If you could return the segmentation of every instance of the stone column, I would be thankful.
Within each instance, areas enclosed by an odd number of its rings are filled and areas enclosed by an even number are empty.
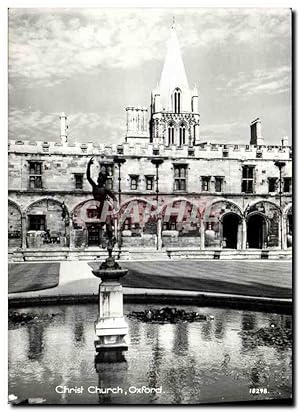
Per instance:
[[[160,217],[158,217],[157,222],[157,249],[160,250],[162,249],[162,235],[161,237],[162,229],[162,218]]]
[[[72,215],[70,212],[69,219],[69,249],[73,249],[75,247],[74,238],[73,221]]]
[[[205,249],[205,227],[204,222],[201,218],[200,223],[200,249],[203,250]]]
[[[283,242],[284,244],[283,239],[283,229],[282,231],[283,227],[282,217],[281,214],[278,218],[278,243],[279,249],[284,249]]]
[[[242,250],[246,250],[247,246],[247,226],[246,219],[244,218],[242,218],[242,237],[241,248]]]
[[[22,215],[21,218],[21,222],[22,238],[22,249],[26,249],[27,245],[26,238],[26,215]]]
[[[286,250],[287,248],[287,215],[285,219],[282,215],[281,220],[282,218],[282,224],[281,222],[282,228],[282,249]]]

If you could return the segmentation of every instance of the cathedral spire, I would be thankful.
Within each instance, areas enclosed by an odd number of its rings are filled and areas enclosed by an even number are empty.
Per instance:
[[[173,23],[170,29],[170,33],[169,38],[167,45],[167,52],[162,72],[159,86],[161,95],[161,101],[163,108],[168,111],[172,110],[171,96],[176,88],[179,88],[185,98],[186,102],[190,103],[190,98],[189,87],[187,78],[182,58],[179,44],[176,32],[175,25],[175,19],[173,16]]]

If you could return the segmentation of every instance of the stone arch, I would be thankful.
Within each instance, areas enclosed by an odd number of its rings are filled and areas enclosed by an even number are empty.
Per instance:
[[[283,210],[283,217],[282,221],[283,229],[282,227],[283,235],[282,233],[283,248],[285,249],[293,246],[293,218],[292,207],[292,203],[288,203]]]
[[[59,247],[68,246],[70,238],[69,215],[70,217],[69,209],[64,202],[54,197],[42,197],[42,198],[35,200],[28,205],[25,210],[26,220],[26,229],[25,227],[27,244],[28,248]]]
[[[250,203],[245,207],[244,214],[247,215],[249,210],[250,210],[256,206],[258,204],[262,203],[266,203],[271,205],[275,207],[279,212],[281,214],[282,212],[279,205],[272,201],[267,199],[259,199]]]
[[[242,239],[243,233],[242,228],[243,230],[242,223],[242,216],[235,212],[229,211],[223,214],[220,218],[221,225],[220,228],[221,232],[220,237],[222,240],[222,247],[232,249],[242,249]]]
[[[282,212],[279,206],[274,202],[266,199],[260,199],[250,203],[246,208],[244,213],[247,221],[247,244],[252,243],[248,238],[249,236],[254,239],[257,235],[264,239],[262,241],[253,241],[253,242],[262,246],[260,247],[275,248],[281,245]],[[257,216],[249,220],[249,216],[253,216]],[[256,229],[256,235],[255,234]]]
[[[134,246],[155,246],[157,231],[157,224],[156,203],[148,200],[148,199],[140,197],[133,197],[135,198],[128,199],[122,204],[118,212],[119,224],[119,229],[121,233],[123,246],[127,247]]]
[[[65,208],[67,214],[69,215],[69,209],[65,202],[58,199],[54,197],[42,197],[42,198],[35,200],[28,205],[27,206],[25,209],[25,215],[27,215],[29,210],[35,205],[36,205],[45,201],[53,201],[54,203],[58,203],[60,206]]]
[[[21,216],[25,216],[25,214],[20,205],[15,201],[9,198],[8,199],[8,203],[12,205],[20,212]]]
[[[290,204],[287,204],[284,208],[282,212],[283,218],[286,218],[288,214],[292,208],[293,204],[292,206],[292,203],[288,203]]]
[[[125,200],[120,206],[118,213],[122,210],[123,207],[133,201],[141,201],[146,203],[150,205],[154,208],[156,209],[156,203],[151,201],[148,199],[141,197],[139,197],[135,196],[135,197]]]
[[[200,209],[198,204],[194,201],[185,197],[176,197],[163,204],[157,211],[158,217],[162,218],[162,214],[163,214],[165,208],[171,205],[175,202],[184,201],[193,205],[198,211],[200,215]]]
[[[220,199],[215,199],[202,210],[202,216],[204,235],[204,241],[205,247],[212,248],[220,248],[222,247],[227,248],[241,249],[243,241],[243,212],[240,206],[233,201],[225,198],[218,198]],[[233,227],[229,227],[230,219]]]
[[[24,224],[23,219],[24,214],[21,209],[18,203],[8,198],[8,247],[13,248],[17,247],[18,248],[22,247],[22,236],[24,228]]]
[[[268,246],[268,235],[270,223],[267,217],[264,213],[257,211],[253,211],[248,214],[246,218],[247,228],[247,242],[248,248],[262,249]]]
[[[175,247],[200,246],[200,216],[201,216],[198,204],[193,200],[183,197],[177,197],[169,201],[160,208],[158,212],[158,216],[161,223],[162,246],[166,247],[175,246]]]
[[[221,198],[219,199],[215,199],[203,209],[202,213],[202,217],[205,218],[206,213],[215,205],[218,203],[226,203],[230,205],[235,208],[236,208],[236,210],[241,217],[243,216],[243,212],[241,207],[235,202],[231,200],[225,198]]]
[[[72,210],[72,225],[73,243],[76,248],[81,248],[90,246],[94,246],[98,247],[100,244],[105,245],[106,239],[105,237],[106,227],[105,223],[113,224],[114,219],[116,214],[111,203],[105,202],[101,214],[101,220],[99,217],[99,210],[100,202],[91,197],[92,198],[85,199],[74,206]]]

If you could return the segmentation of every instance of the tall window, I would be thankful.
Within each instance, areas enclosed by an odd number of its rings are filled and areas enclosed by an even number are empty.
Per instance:
[[[106,167],[107,173],[106,188],[110,190],[113,190],[113,170],[114,170],[112,165],[109,165]]]
[[[180,123],[179,130],[179,146],[185,145],[186,143],[186,131],[184,123],[182,123],[181,125]]]
[[[276,192],[277,188],[277,178],[271,177],[273,178],[268,178],[268,191],[271,192]]]
[[[187,165],[174,165],[174,190],[177,191],[186,191],[187,186],[186,181],[187,183]]]
[[[291,192],[291,181],[292,181],[290,177],[287,177],[283,179],[283,191],[284,193],[288,193]]]
[[[215,192],[222,192],[223,190],[223,182],[224,178],[222,177],[216,176],[215,179]]]
[[[83,189],[83,174],[76,173],[75,175],[74,173],[75,183],[75,189]]]
[[[32,189],[41,189],[42,187],[42,162],[34,162],[30,161],[29,164],[29,188]]]
[[[130,178],[130,190],[137,190],[138,186],[138,176],[136,175],[131,175]]]
[[[176,88],[173,95],[174,111],[176,113],[180,113],[181,111],[181,92],[179,88]]]
[[[202,183],[201,188],[202,186],[202,191],[209,191],[210,189],[210,177],[208,176],[202,176]]]
[[[173,123],[172,123],[168,125],[168,146],[173,145],[175,141],[174,137],[175,135],[175,127]]]
[[[152,191],[154,186],[154,176],[147,176],[145,177],[146,179],[146,190],[148,191]]]
[[[254,187],[254,166],[245,165],[247,166],[243,166],[242,173],[242,192],[247,193],[253,193]]]

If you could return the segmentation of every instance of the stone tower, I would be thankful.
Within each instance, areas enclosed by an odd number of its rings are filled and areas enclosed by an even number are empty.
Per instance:
[[[167,52],[161,76],[160,82],[152,92],[151,101],[150,140],[156,144],[163,144],[167,146],[175,145],[180,146],[186,145],[193,146],[199,139],[199,124],[200,116],[198,112],[198,92],[196,87],[190,89],[187,78],[181,54],[174,23],[170,30],[170,36],[167,45]]]

